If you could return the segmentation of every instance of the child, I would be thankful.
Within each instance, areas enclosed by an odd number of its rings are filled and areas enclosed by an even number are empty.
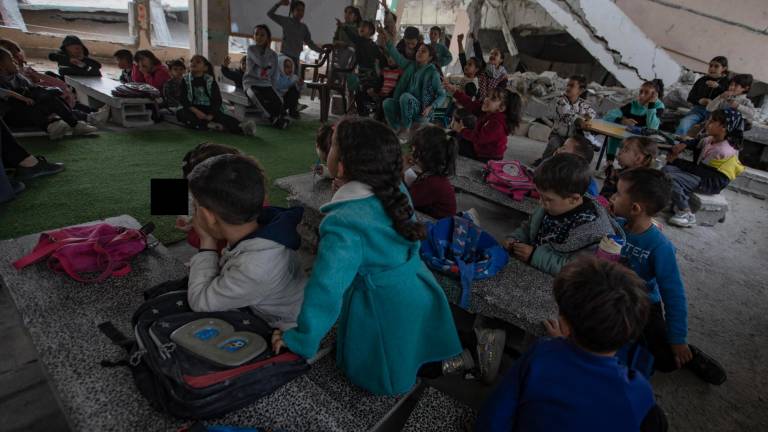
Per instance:
[[[76,135],[86,135],[97,131],[97,128],[77,119],[72,110],[61,98],[61,90],[35,85],[20,73],[11,53],[4,48],[0,48],[0,86],[1,92],[0,97],[5,103],[8,109],[4,116],[4,121],[11,127],[37,127],[47,132],[50,140],[57,140],[63,137],[66,133],[71,132]]]
[[[58,71],[60,76],[101,76],[101,65],[98,61],[94,60],[89,57],[89,51],[78,37],[73,35],[67,35],[64,39],[59,50],[49,54],[49,60],[54,61],[58,64]]]
[[[236,88],[236,89],[241,90],[243,89],[243,78],[247,65],[247,56],[243,56],[240,61],[240,65],[238,69],[232,69],[228,66],[230,66],[231,60],[228,55],[221,66],[221,72],[223,76],[232,81]]]
[[[591,180],[591,172],[588,162],[581,157],[573,154],[558,154],[544,161],[535,172],[534,183],[540,196],[541,206],[531,216],[529,221],[523,223],[509,238],[506,243],[507,249],[518,259],[544,272],[556,275],[567,262],[580,252],[594,252],[602,239],[607,235],[621,234],[621,230],[616,226],[603,207],[590,197],[585,196]]]
[[[565,141],[574,131],[575,119],[596,118],[597,116],[596,112],[586,100],[580,96],[586,91],[586,78],[582,75],[574,75],[568,78],[565,93],[555,102],[555,112],[554,125],[548,140],[548,143],[541,157],[538,162],[551,156]],[[539,163],[534,163],[535,167]]]
[[[489,60],[479,78],[479,84],[478,93],[475,99],[482,99],[489,95],[492,90],[500,87],[505,89],[508,79],[507,77],[508,73],[503,64],[505,58],[504,54],[497,48],[493,48],[489,54]],[[479,50],[475,52],[475,57],[482,56],[482,51]],[[479,42],[476,47],[480,47]]]
[[[135,55],[135,59],[137,67],[132,74],[132,82],[145,83],[150,85],[161,91],[165,83],[171,79],[168,69],[150,50],[138,50]]]
[[[463,44],[464,38],[464,34],[459,34],[457,38],[459,49],[459,59],[463,72],[463,76],[458,80],[449,76],[449,82],[455,85],[463,92],[474,99],[477,95],[479,84],[479,75],[485,67],[485,63],[481,55],[478,59],[477,55],[467,59]],[[482,52],[478,41],[473,41],[475,53]],[[474,40],[474,36],[470,33],[469,38]]]
[[[641,374],[617,363],[614,356],[617,350],[640,335],[648,315],[648,303],[643,292],[644,284],[635,274],[617,264],[586,257],[569,264],[555,279],[553,291],[559,311],[558,319],[545,322],[549,333],[556,337],[541,339],[518,360],[485,403],[478,416],[476,431],[659,431],[666,430],[666,419],[656,404],[651,386]]]
[[[414,133],[410,140],[413,161],[419,175],[410,183],[409,188],[414,208],[436,219],[440,219],[456,215],[456,200],[454,188],[447,177],[454,175],[457,151],[457,144],[455,140],[446,134],[444,129],[434,126],[425,126]]]
[[[300,84],[299,77],[296,75],[293,61],[288,56],[283,56],[278,58],[281,66],[275,88],[276,91],[283,101],[284,112],[288,111],[291,118],[299,119],[300,115],[298,109],[298,103],[300,95]]]
[[[687,134],[691,127],[704,121],[708,117],[707,107],[710,102],[722,93],[726,91],[728,87],[728,61],[726,57],[722,56],[717,56],[710,61],[707,75],[700,78],[695,82],[687,98],[688,102],[692,104],[692,108],[686,116],[682,118],[675,132],[678,135],[683,136]]]
[[[332,144],[332,139],[335,126],[328,124],[322,124],[318,130],[316,137],[315,147],[317,156],[318,158],[316,163],[313,168],[314,174],[319,176],[322,178],[333,178],[327,166],[328,155]]]
[[[367,106],[370,102],[370,97],[366,90],[375,88],[378,81],[378,77],[377,68],[378,64],[384,65],[387,61],[379,48],[371,38],[375,32],[374,24],[370,21],[366,20],[353,29],[348,26],[339,27],[346,34],[348,39],[354,46],[355,55],[357,66],[357,74],[349,74],[347,80],[347,86],[350,92],[355,95],[357,109],[359,114],[363,116],[368,114]]]
[[[410,26],[405,28],[403,38],[397,43],[396,47],[401,56],[409,60],[416,61],[416,54],[419,47],[420,31],[415,27]],[[383,36],[385,37],[384,42],[391,37],[385,33]]]
[[[639,168],[653,168],[657,156],[658,150],[657,144],[647,137],[636,136],[632,136],[623,141],[621,149],[618,154],[618,163],[621,169],[615,170],[611,169],[608,174],[600,191],[600,195],[608,199],[615,193],[619,176],[624,170]]]
[[[657,83],[652,81],[645,81],[639,90],[638,98],[627,104],[619,108],[611,110],[604,116],[604,120],[628,126],[632,126],[645,127],[651,129],[658,129],[660,122],[660,110],[664,110],[664,105],[659,99],[659,87]],[[609,138],[606,151],[606,177],[610,174],[617,151],[621,144],[621,141],[615,138]]]
[[[291,58],[295,65],[300,65],[300,55],[305,44],[318,53],[322,52],[322,48],[313,42],[309,29],[302,21],[305,11],[305,2],[298,0],[281,0],[268,11],[267,16],[283,28],[283,38],[281,46],[281,54],[285,55]],[[289,16],[280,16],[275,13],[280,6],[289,5]]]
[[[462,125],[453,124],[462,129],[454,129],[459,135],[460,141],[459,154],[474,159],[484,162],[503,159],[507,146],[508,136],[519,126],[522,101],[518,94],[501,87],[493,89],[486,98],[479,100],[473,100],[451,84],[445,83],[445,87],[453,93],[453,98],[462,106],[477,116],[477,123],[475,129],[470,129]]]
[[[269,48],[271,37],[271,30],[265,25],[257,25],[254,30],[254,40],[255,44],[248,47],[246,72],[243,77],[243,84],[247,96],[265,109],[273,126],[280,129],[286,128],[290,122],[284,116],[284,110],[282,101],[275,90],[279,73],[278,58],[276,53]]]
[[[738,111],[747,123],[753,122],[756,115],[756,110],[751,100],[747,97],[747,93],[750,91],[753,80],[753,76],[749,74],[738,74],[731,78],[728,89],[712,100],[707,106],[707,111],[711,113],[719,109],[723,109],[730,108]]]
[[[676,214],[668,221],[673,225],[681,227],[690,227],[696,224],[695,215],[691,212],[690,199],[693,192],[708,194],[717,194],[746,169],[739,161],[739,151],[743,137],[744,121],[739,111],[728,109],[713,111],[705,126],[707,136],[698,142],[692,141],[676,145],[667,159],[668,163],[662,170],[673,179],[672,203]],[[694,147],[694,162],[677,159],[678,155],[688,146]]]
[[[165,82],[162,89],[163,100],[166,106],[172,109],[178,108],[182,105],[181,100],[185,97],[181,94],[186,91],[185,87],[184,78],[186,71],[186,66],[182,58],[170,61],[167,65],[170,72],[171,79]]]
[[[401,179],[402,166],[401,145],[393,132],[385,125],[370,119],[357,117],[344,119],[337,124],[328,158],[330,173],[343,184],[321,211],[326,214],[320,226],[319,252],[305,292],[297,327],[273,335],[273,346],[277,352],[283,346],[306,358],[314,356],[327,332],[337,323],[336,363],[353,383],[375,394],[395,395],[405,393],[415,384],[418,371],[423,364],[442,360],[459,354],[462,350],[446,296],[419,256],[419,241],[425,237],[424,226],[416,221]]]
[[[437,26],[434,26],[430,28],[429,34],[430,44],[434,46],[436,53],[436,57],[438,66],[443,67],[448,66],[453,59],[448,47],[443,42],[443,33],[441,27]]]
[[[360,10],[356,7],[349,5],[344,8],[344,20],[343,24],[338,21],[339,23],[333,37],[334,45],[338,48],[343,48],[355,44],[350,35],[358,35],[358,29],[362,22],[362,18]]]
[[[188,301],[192,311],[222,311],[246,307],[274,328],[283,329],[294,327],[303,299],[303,292],[306,279],[297,254],[301,241],[296,229],[303,215],[302,208],[283,209],[274,207],[262,208],[266,190],[264,172],[253,158],[240,155],[220,155],[206,160],[198,165],[189,175],[189,188],[194,198],[195,212],[192,223],[200,238],[200,250],[191,258],[188,291]],[[227,247],[220,258],[216,251],[219,240],[227,240]]]
[[[668,205],[672,186],[669,178],[662,172],[646,167],[624,171],[619,178],[617,191],[611,199],[612,208],[615,215],[624,219],[621,223],[626,234],[626,242],[621,252],[629,267],[646,281],[646,290],[651,306],[648,323],[643,331],[643,340],[654,357],[654,368],[663,372],[670,372],[685,366],[705,381],[718,386],[726,380],[726,374],[721,365],[694,346],[687,344],[687,303],[683,284],[675,256],[675,248],[652,221],[652,217]]]
[[[414,61],[409,60],[400,54],[389,40],[386,46],[389,54],[404,71],[395,89],[393,98],[383,101],[383,110],[388,124],[399,133],[398,135],[402,141],[414,123],[429,121],[433,113],[433,108],[441,106],[445,97],[445,91],[441,83],[440,73],[433,62],[436,55],[433,47],[423,44],[419,46]]]
[[[184,75],[183,79],[180,103],[182,108],[176,111],[177,119],[188,127],[195,129],[225,130],[231,133],[244,134],[245,132],[237,119],[225,113],[219,88],[213,76],[213,66],[206,58],[200,55],[194,55],[190,61],[190,72]]]
[[[566,139],[563,145],[559,147],[555,150],[554,154],[568,153],[577,155],[583,158],[589,165],[594,157],[594,149],[591,142],[584,135],[574,134]],[[597,197],[599,193],[598,185],[595,179],[591,176],[587,194],[591,197]]]
[[[121,49],[116,51],[113,55],[121,72],[119,79],[120,83],[127,83],[132,82],[132,77],[134,73],[138,73],[138,71],[134,72],[138,67],[134,62],[134,57],[130,50],[125,49]]]

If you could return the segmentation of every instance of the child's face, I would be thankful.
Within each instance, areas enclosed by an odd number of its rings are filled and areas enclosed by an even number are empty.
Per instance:
[[[12,57],[4,57],[0,62],[0,70],[8,74],[14,74],[18,72],[18,68]]]
[[[225,238],[220,228],[220,224],[216,223],[216,215],[208,209],[199,205],[196,199],[193,198],[193,206],[194,212],[193,217],[196,221],[195,223],[199,225],[202,229],[217,240],[222,240]]]
[[[656,99],[657,94],[655,89],[650,86],[642,86],[639,91],[638,100],[641,105],[646,105],[652,101]]]
[[[405,44],[408,49],[411,50],[415,49],[418,43],[418,39],[416,38],[412,38],[414,39],[405,39]]]
[[[202,74],[206,73],[208,68],[207,67],[205,63],[199,58],[194,58],[190,60],[190,71],[194,74]]]
[[[305,12],[305,6],[301,5],[297,5],[294,9],[292,13],[293,18],[299,21],[303,19]]]
[[[630,185],[627,181],[620,179],[617,185],[617,191],[610,197],[610,201],[612,213],[616,216],[630,219],[637,216],[641,208],[635,203],[633,203],[631,197],[628,192]]]
[[[427,64],[432,61],[432,57],[430,54],[429,48],[425,45],[423,45],[417,50],[415,58],[416,62],[422,65]]]
[[[465,76],[469,78],[474,78],[478,72],[478,68],[476,62],[473,60],[469,61],[468,61],[463,70]]]
[[[490,51],[489,56],[489,63],[495,66],[500,66],[503,62],[502,58],[501,53],[498,49],[495,48]]]
[[[566,153],[575,154],[579,155],[576,151],[576,146],[578,145],[577,141],[572,138],[568,138],[561,147],[555,150],[554,154],[562,154]]]
[[[748,90],[748,88],[743,87],[735,82],[731,82],[729,85],[728,91],[735,95],[740,95],[746,93]]]
[[[153,61],[149,58],[145,57],[141,57],[139,61],[138,62],[139,69],[145,72],[150,72],[154,69],[154,65]]]
[[[267,33],[263,28],[257,28],[255,32],[254,33],[254,41],[256,45],[260,46],[264,46],[269,43]]]
[[[638,144],[634,141],[625,141],[618,153],[617,158],[619,165],[623,168],[636,168],[644,166],[644,164],[646,157],[640,150]]]
[[[717,78],[721,77],[726,69],[724,66],[717,62],[710,62],[708,68],[708,74],[710,77]]]
[[[358,33],[360,37],[366,38],[370,38],[373,34],[374,33],[370,27],[371,26],[365,25],[361,25],[358,29]]]
[[[19,49],[19,51],[13,54],[14,60],[18,63],[16,64],[22,65],[26,63],[26,58],[25,53],[23,49]]]
[[[130,60],[126,58],[116,58],[117,60],[117,64],[119,68],[125,70],[130,69],[132,68],[133,62]]]
[[[286,60],[283,65],[283,70],[284,74],[289,76],[293,75],[293,65],[292,61],[288,60]]]
[[[504,102],[500,96],[498,91],[492,91],[488,97],[484,98],[481,110],[484,112],[490,113],[503,112],[506,108]]]
[[[440,42],[441,32],[436,30],[430,30],[429,34],[430,42],[433,43],[438,43]]]
[[[65,51],[68,56],[72,58],[81,59],[85,58],[84,57],[84,51],[82,46],[80,45],[70,45],[66,47],[65,46]]]
[[[707,135],[711,136],[720,137],[721,135],[723,138],[726,134],[726,130],[725,125],[717,121],[711,119],[706,122],[706,131]]]
[[[582,203],[582,197],[577,194],[572,194],[566,197],[563,197],[554,192],[541,190],[537,187],[540,197],[540,202],[542,207],[546,212],[548,214],[552,216],[558,216],[567,212],[575,208]]]
[[[344,13],[344,21],[347,23],[351,23],[355,21],[356,16],[354,12],[351,8],[347,8]]]
[[[569,99],[573,100],[579,97],[583,91],[581,87],[579,82],[575,80],[568,80],[565,93]]]
[[[175,66],[170,69],[170,73],[173,79],[181,79],[186,71],[186,68],[178,66]]]

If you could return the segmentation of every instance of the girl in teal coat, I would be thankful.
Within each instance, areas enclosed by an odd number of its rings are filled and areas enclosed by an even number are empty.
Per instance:
[[[414,384],[420,367],[426,363],[438,362],[458,355],[462,350],[448,302],[443,290],[420,259],[419,240],[425,237],[425,226],[415,221],[413,208],[401,184],[402,160],[400,144],[392,131],[384,124],[364,118],[342,120],[336,127],[328,159],[328,170],[343,184],[321,211],[326,214],[321,224],[319,249],[310,280],[305,289],[303,305],[295,328],[273,334],[273,347],[277,350],[284,346],[307,359],[315,355],[323,338],[338,319],[336,362],[352,382],[376,394],[398,394],[408,391]]]

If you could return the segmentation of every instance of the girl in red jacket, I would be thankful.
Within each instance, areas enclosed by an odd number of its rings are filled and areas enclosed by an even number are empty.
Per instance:
[[[446,133],[444,129],[436,126],[429,125],[421,128],[411,135],[410,142],[414,167],[417,177],[408,185],[414,208],[436,219],[453,216],[457,210],[455,191],[448,178],[455,173],[455,162],[457,150],[457,145],[454,139]]]
[[[140,50],[135,53],[134,57],[138,67],[133,69],[131,78],[133,82],[146,83],[162,91],[163,86],[171,77],[167,67],[149,50]]]
[[[500,86],[491,90],[487,97],[479,101],[473,101],[471,97],[460,91],[455,86],[445,83],[447,90],[452,91],[454,100],[479,118],[474,129],[465,128],[460,122],[454,122],[453,129],[458,133],[459,141],[459,154],[474,159],[484,162],[503,159],[506,150],[508,136],[519,126],[522,103],[520,95]]]

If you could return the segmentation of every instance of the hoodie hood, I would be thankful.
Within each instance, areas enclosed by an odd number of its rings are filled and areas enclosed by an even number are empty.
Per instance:
[[[616,221],[609,216],[607,210],[591,197],[585,196],[584,199],[585,203],[589,203],[586,212],[582,210],[586,215],[580,217],[584,222],[568,230],[567,235],[560,241],[555,241],[547,242],[552,249],[558,252],[568,254],[574,253],[580,250],[598,245],[605,235],[617,235],[624,239],[625,237],[624,233]],[[540,231],[538,227],[536,231]]]
[[[302,207],[283,208],[277,207],[265,207],[257,219],[258,227],[255,231],[240,240],[228,249],[234,250],[244,242],[251,239],[260,238],[272,241],[290,249],[296,250],[300,247],[301,239],[296,228],[302,219],[304,210]]]
[[[74,35],[67,35],[62,42],[60,49],[63,52],[65,52],[65,48],[69,46],[78,45],[82,47],[85,56],[87,57],[89,56],[89,52],[87,48],[83,43],[80,38]]]
[[[297,74],[296,66],[291,58],[282,54],[278,54],[278,67],[279,77],[286,77],[290,78],[292,76]],[[293,73],[290,75],[285,74],[284,67],[286,62],[290,62],[293,66]]]

